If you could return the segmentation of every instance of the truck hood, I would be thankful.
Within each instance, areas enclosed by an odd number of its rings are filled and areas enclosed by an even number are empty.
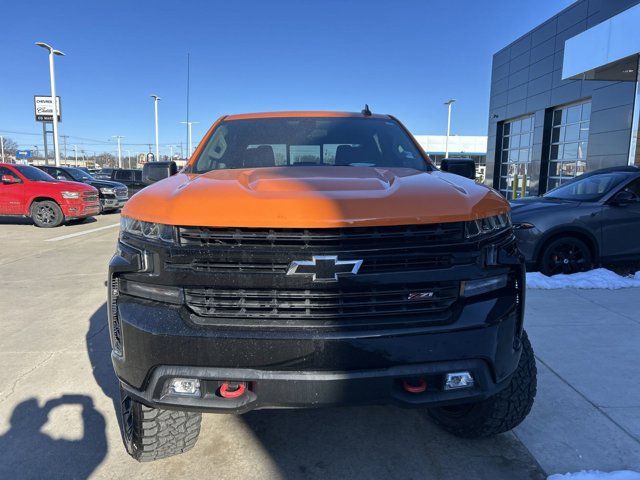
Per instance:
[[[326,167],[285,167],[217,170],[198,175],[182,173],[151,185],[132,197],[123,209],[123,215],[146,221],[174,225],[192,226],[278,228],[329,228],[333,227],[420,224],[469,220],[502,213],[509,211],[509,205],[499,194],[485,186],[459,176],[438,171],[424,172],[406,168]]]

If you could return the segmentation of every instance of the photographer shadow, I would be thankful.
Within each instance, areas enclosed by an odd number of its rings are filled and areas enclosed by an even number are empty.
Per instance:
[[[105,429],[106,425],[103,415],[96,410],[90,397],[83,395],[66,395],[50,400],[41,407],[35,398],[26,399],[15,407],[10,418],[10,428],[5,434],[0,436],[0,478],[27,478],[84,479],[88,478],[105,457],[108,449]],[[41,430],[48,423],[50,413],[55,409],[65,405],[79,405],[82,409],[83,434],[81,439],[53,438]]]

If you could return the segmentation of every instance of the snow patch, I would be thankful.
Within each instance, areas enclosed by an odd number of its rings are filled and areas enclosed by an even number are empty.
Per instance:
[[[640,473],[632,471],[624,471],[604,472],[594,470],[590,471],[583,471],[575,473],[559,474],[550,475],[547,480],[640,480]]]
[[[604,268],[599,268],[587,272],[583,272],[572,274],[560,274],[549,277],[537,272],[531,272],[527,273],[527,287],[534,289],[560,289],[567,288],[590,289],[608,289],[612,290],[616,289],[636,287],[640,287],[640,271],[636,272],[634,276],[624,277]]]

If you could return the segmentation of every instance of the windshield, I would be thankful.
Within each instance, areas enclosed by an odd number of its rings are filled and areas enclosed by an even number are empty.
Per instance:
[[[194,173],[203,173],[211,170],[268,167],[342,166],[403,167],[425,171],[431,169],[411,139],[398,123],[392,119],[369,118],[307,118],[292,117],[288,118],[269,118],[223,121],[215,130],[198,159],[188,170]]]
[[[43,181],[52,182],[56,181],[53,177],[41,170],[37,168],[31,166],[23,165],[15,165],[14,167],[18,170],[18,172],[29,180],[34,181]]]
[[[93,176],[79,168],[68,168],[66,170],[73,179],[80,182],[83,182],[95,180]]]
[[[612,172],[609,173],[586,176],[583,178],[578,177],[574,180],[566,184],[551,190],[542,196],[548,198],[578,201],[597,201],[628,177],[628,173],[622,172]]]

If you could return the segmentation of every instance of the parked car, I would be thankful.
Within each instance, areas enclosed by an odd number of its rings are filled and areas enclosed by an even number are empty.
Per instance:
[[[362,113],[300,112],[228,116],[217,122],[183,171],[150,185],[129,200],[123,209],[118,247],[109,265],[108,320],[114,368],[120,383],[119,415],[124,443],[130,455],[141,461],[154,460],[190,450],[200,432],[201,412],[240,413],[263,408],[297,408],[349,404],[393,404],[426,409],[441,427],[462,437],[480,437],[507,431],[519,424],[530,411],[536,391],[535,357],[523,328],[525,268],[509,222],[509,203],[498,193],[465,177],[476,175],[468,161],[448,165],[450,172],[437,170],[403,125],[391,115],[374,115],[366,108]]]
[[[616,167],[594,171],[580,176],[538,197],[520,199],[512,201],[512,219],[519,247],[531,269],[538,269],[546,275],[562,273],[568,274],[590,269],[594,264],[630,260],[640,260],[640,171],[637,167]]]
[[[70,167],[37,166],[42,170],[58,180],[63,180],[80,182],[85,183],[94,187],[98,190],[99,194],[101,212],[107,212],[119,209],[124,205],[128,198],[128,190],[125,184],[108,180],[99,180],[94,177],[80,168]]]
[[[112,168],[103,168],[93,174],[96,179],[103,180],[110,180],[111,178],[111,174],[114,169]]]
[[[121,183],[127,186],[130,197],[148,185],[143,182],[142,174],[142,170],[132,169],[113,169],[110,175],[110,179]]]
[[[98,191],[93,187],[83,183],[57,180],[41,170],[32,166],[0,163],[0,215],[6,215],[30,217],[37,227],[56,227],[69,220],[85,218],[99,213],[100,209]]]

